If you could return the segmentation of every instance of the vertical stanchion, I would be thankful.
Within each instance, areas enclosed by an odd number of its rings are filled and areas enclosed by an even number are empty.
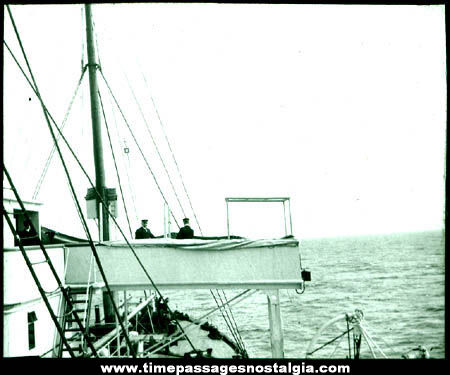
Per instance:
[[[167,211],[168,225],[167,223],[168,229],[168,238],[171,238],[171,215],[170,208],[167,204]]]
[[[167,230],[166,215],[166,204],[164,201],[163,211],[163,215],[164,215],[163,219],[164,231],[164,238],[168,238],[167,234]]]
[[[290,234],[293,235],[292,219],[291,208],[290,201],[290,197],[288,200],[289,211],[290,227]]]
[[[228,239],[230,239],[230,235],[229,220],[229,212],[228,201],[226,198],[226,204],[227,220],[227,233]]]
[[[279,289],[272,290],[266,291],[268,303],[268,309],[270,328],[271,343],[272,355],[273,358],[284,358],[284,340],[283,336],[281,316],[279,296]]]
[[[125,332],[128,337],[128,303],[127,299],[126,290],[124,290],[124,307],[125,325]],[[130,355],[129,348],[127,345],[127,356],[129,356]]]

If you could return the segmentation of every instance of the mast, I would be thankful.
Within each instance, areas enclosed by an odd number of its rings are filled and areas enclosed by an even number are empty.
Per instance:
[[[91,4],[85,4],[86,28],[87,49],[90,91],[91,113],[93,136],[93,145],[96,180],[95,178],[96,189],[101,196],[104,202],[108,204],[106,190],[102,140],[99,102],[98,95],[97,70],[99,66],[97,62],[96,54],[94,46],[94,38],[92,18],[91,8]],[[100,221],[101,235],[99,236],[101,240],[106,241],[110,240],[109,231],[109,217],[107,211],[102,208],[97,198],[96,206]]]
[[[86,28],[86,35],[88,62],[90,91],[91,110],[91,114],[93,134],[93,146],[96,180],[95,182],[97,191],[101,196],[106,205],[109,205],[107,190],[105,184],[105,175],[103,153],[101,127],[97,77],[97,71],[98,67],[94,44],[94,37],[92,17],[91,4],[87,3],[85,6]],[[108,211],[103,208],[99,200],[95,195],[96,202],[95,203],[96,210],[99,220],[99,239],[105,241],[110,240],[109,221]],[[113,323],[115,319],[113,303],[108,293],[103,291],[103,303],[105,323]],[[117,300],[117,292],[113,292],[113,298]]]

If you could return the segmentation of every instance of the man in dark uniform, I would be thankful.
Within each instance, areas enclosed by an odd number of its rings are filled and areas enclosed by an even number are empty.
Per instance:
[[[141,219],[141,227],[135,231],[135,239],[142,239],[155,238],[155,237],[147,227],[148,221],[147,219],[143,219],[142,221]]]
[[[189,226],[189,220],[188,218],[184,218],[183,221],[184,226],[182,227],[177,235],[176,239],[189,239],[193,238],[194,234],[194,233],[193,229]]]

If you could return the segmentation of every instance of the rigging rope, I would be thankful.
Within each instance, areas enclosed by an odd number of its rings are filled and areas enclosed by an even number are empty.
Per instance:
[[[117,222],[115,218],[110,211],[102,197],[98,192],[95,186],[70,145],[48,110],[36,88],[25,73],[21,66],[7,45],[8,50],[34,92],[40,102],[44,112],[50,132],[54,141],[56,139],[52,128],[48,119],[51,120],[66,145],[96,194],[98,201],[102,204],[105,211],[112,219],[134,256],[155,290],[158,294],[164,300],[163,296],[150,276]],[[110,289],[94,244],[93,243],[87,224],[81,210],[81,208],[74,192],[73,186],[58,145],[57,146],[57,150],[63,164],[70,187],[75,198],[77,210],[79,211],[82,219],[82,223],[87,235],[89,243],[108,293],[111,299],[113,307],[122,329],[125,332],[119,313],[112,297],[112,293]],[[190,339],[184,333],[184,331],[177,319],[175,319],[177,325],[193,349],[196,350]],[[128,336],[124,335],[128,346],[131,346]],[[166,304],[168,311],[172,314],[170,307]],[[20,44],[20,38],[16,30],[16,34]],[[26,60],[26,56],[22,46],[22,51]],[[132,350],[133,356],[134,354],[134,350]],[[8,4],[7,7],[9,11]],[[12,19],[11,12],[10,15]]]
[[[132,239],[133,235],[133,234],[126,205],[122,188],[122,186],[119,173],[113,148],[112,141],[110,136],[109,127],[107,122],[100,91],[98,91],[98,94],[100,102],[102,112],[104,120],[110,147],[116,172],[117,177],[122,199],[129,228],[130,232],[130,236]]]
[[[351,356],[351,348],[350,339],[349,322],[350,318],[349,320],[349,316],[350,315],[346,314],[346,320],[347,328],[348,336],[347,334],[348,339],[348,343],[349,357],[348,357],[350,360]]]
[[[59,322],[42,287],[37,275],[29,258],[27,255],[21,240],[7,211],[3,205],[2,207],[2,212],[5,219],[14,237],[18,242],[18,246],[23,256],[23,258],[27,266],[44,303],[59,335],[63,344],[67,349],[71,357],[75,357],[73,350],[64,334],[64,331]],[[15,192],[17,201],[21,206],[22,212],[27,216],[25,209],[21,200],[16,191]],[[9,176],[6,169],[6,168],[3,163],[3,170],[8,179]],[[10,183],[12,186],[12,182],[10,179]],[[49,266],[52,262],[48,262]],[[41,245],[43,244],[39,241]],[[63,290],[61,287],[61,291]]]
[[[227,318],[223,317],[232,334],[235,339],[236,343],[239,348],[241,353],[246,357],[248,357],[248,354],[244,344],[243,340],[236,323],[232,314],[232,310],[228,303],[228,301],[223,290],[222,291],[226,303],[224,303],[222,298],[220,295],[220,290],[216,290],[221,303],[224,307],[224,311]],[[227,307],[232,317],[231,319],[226,309]],[[215,299],[214,293],[213,295],[214,299]],[[219,305],[216,300],[217,305]]]
[[[223,305],[223,301],[222,304],[222,308],[221,306],[217,300],[215,295],[211,289],[210,292],[212,295],[216,303],[216,304],[220,309],[220,311],[225,322],[237,345],[240,351],[242,351],[243,348],[241,348],[240,343],[237,337],[236,336],[235,332],[231,326],[229,321],[225,316],[224,311],[226,314],[226,311]]]
[[[111,300],[112,305],[117,317],[120,321],[120,315],[116,305],[112,297],[112,293],[108,283],[102,266],[95,247],[92,240],[89,230],[78,200],[65,162],[58,144],[52,127],[49,118],[49,114],[47,109],[40,94],[25,51],[12,14],[9,5],[7,5],[7,9],[18,41],[31,78],[33,82],[32,85],[25,74],[27,80],[33,89],[41,104],[47,124],[51,134],[51,136],[55,144],[60,158],[73,195],[76,201],[76,207],[81,215],[84,228],[88,237],[91,248],[106,287]],[[125,336],[127,344],[131,351],[134,358],[136,355],[135,351],[127,334]],[[125,333],[125,331],[122,320],[119,322]],[[62,133],[58,127],[57,127],[61,135],[62,137]],[[18,61],[14,58],[16,62]]]
[[[113,99],[121,114],[123,119],[129,130],[131,135],[137,146],[151,174],[160,193],[164,201],[169,208],[172,216],[178,228],[180,229],[180,227],[164,195],[159,184],[158,183],[156,177],[147,160],[133,132],[132,131],[130,126],[118,102],[113,93],[111,88],[108,83],[101,69],[100,73]]]
[[[383,351],[376,342],[372,339],[367,330],[366,327],[361,324],[360,325],[361,330],[364,336],[365,334],[367,337],[371,342],[378,350],[384,358],[388,358],[387,357]]]
[[[8,11],[12,22],[13,22],[14,28],[26,62],[28,67],[29,72],[34,84],[33,88],[42,106],[47,123],[49,129],[53,140],[57,148],[58,154],[62,163],[66,177],[69,183],[71,191],[76,201],[76,207],[82,220],[82,223],[89,241],[90,246],[95,258],[100,272],[111,300],[113,308],[117,316],[120,318],[120,314],[115,303],[114,303],[111,290],[99,258],[87,225],[86,221],[82,212],[81,207],[77,198],[75,192],[68,170],[60,149],[57,143],[55,135],[49,120],[48,112],[39,93],[38,88],[30,67],[24,50],[13,19],[8,5],[7,7]],[[126,334],[125,337],[127,344],[131,349],[133,357],[137,356],[129,338]],[[122,320],[120,322],[121,328],[125,331]]]
[[[192,211],[202,236],[203,236],[203,233],[186,187],[179,167],[165,130],[157,107],[148,85],[145,75],[141,72],[152,102],[162,130],[179,175],[184,190],[189,202]],[[222,316],[242,353],[248,354],[241,336],[230,306],[226,304],[224,308],[225,315],[221,309]],[[168,172],[157,147],[140,105],[139,104],[133,90],[130,85],[127,75],[125,75],[129,86],[143,118],[153,142],[170,181],[175,194],[178,197],[174,188]],[[217,306],[220,306],[212,290],[210,292],[214,299]],[[180,202],[179,203],[185,217],[186,216]],[[219,291],[217,289],[217,293],[222,302]],[[224,295],[225,301],[227,300],[224,291],[222,291]],[[230,310],[230,316],[228,313],[226,309]]]
[[[227,306],[230,312],[231,319],[233,323],[242,347],[245,353],[247,354],[247,353],[244,342],[242,338],[242,336],[240,332],[237,324],[234,318],[234,316],[231,308],[232,307],[227,304]],[[225,292],[223,289],[222,291],[225,301],[228,301],[227,296],[226,298]]]
[[[189,195],[186,187],[179,167],[173,151],[168,138],[164,129],[163,123],[159,114],[156,104],[148,86],[148,84],[144,74],[141,71],[144,81],[144,82],[149,92],[149,95],[151,99],[160,124],[162,130],[170,151],[179,175],[184,190],[189,202],[192,211],[196,222],[199,228],[200,233],[203,237],[203,233],[199,222],[196,215]]]
[[[127,167],[124,168],[127,176],[128,184],[133,205],[135,220],[138,221],[138,216],[136,206],[134,190],[132,186],[130,176],[128,171],[130,168],[131,164],[129,156],[128,148],[125,140],[121,146],[123,151],[126,155],[127,163],[128,161]],[[117,137],[117,139],[121,140],[121,137],[117,123],[116,117],[114,111],[112,111],[112,116]],[[110,96],[109,99],[109,103],[111,108],[113,107]]]
[[[307,353],[307,355],[311,355],[319,350],[332,343],[341,338],[345,335],[347,334],[355,328],[351,327],[350,329],[345,331],[341,334],[329,341],[324,344],[318,348],[311,352]]]
[[[125,168],[125,169],[127,176],[129,187],[130,187],[131,195],[135,217],[136,221],[138,221],[138,213],[136,207],[136,200],[134,192],[134,190],[131,183],[130,175],[128,172],[129,167],[130,169],[131,163],[128,151],[126,154],[126,156],[128,168]],[[125,149],[126,148],[126,142],[124,142]],[[117,126],[116,129],[118,132]]]
[[[3,42],[13,59],[24,76],[28,83],[32,88],[35,94],[38,98],[39,99],[36,89],[33,85],[18,61],[14,54],[13,54],[6,41],[3,41]],[[75,199],[70,188],[70,183],[68,183],[69,188],[72,199],[75,203]],[[53,119],[43,104],[42,100],[40,105],[43,105],[49,116],[54,123],[55,123]],[[83,219],[82,218],[80,213],[77,209],[77,213],[80,219],[81,220]],[[61,130],[58,128],[60,132],[60,136],[65,140],[65,138],[62,134]],[[83,227],[84,230],[87,236],[87,234],[86,229]]]
[[[184,216],[182,217],[186,217],[186,214],[181,203],[173,183],[164,161],[162,157],[158,147],[145,117],[140,104],[138,101],[133,89],[131,86],[127,75],[125,74],[126,79],[131,92],[132,92],[133,97],[138,107],[147,129],[156,151],[158,155],[163,166],[170,183],[171,186],[179,205]]]
[[[52,148],[50,152],[45,165],[44,166],[43,170],[36,186],[33,195],[33,200],[36,200],[41,188],[43,182],[45,178],[52,159],[56,150],[55,145],[52,145]],[[74,93],[70,102],[62,123],[61,126],[61,130],[63,130],[65,126],[73,104],[75,99],[77,95],[83,79],[85,73],[87,69],[87,64],[82,70],[81,76],[79,80]],[[61,137],[57,136],[57,143]]]

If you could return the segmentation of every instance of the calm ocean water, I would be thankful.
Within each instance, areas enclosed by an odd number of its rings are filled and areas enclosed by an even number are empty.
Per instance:
[[[402,354],[420,345],[432,348],[431,357],[445,358],[444,320],[445,280],[445,237],[442,231],[304,240],[300,242],[302,265],[312,272],[312,281],[307,284],[306,290],[301,296],[290,290],[281,290],[280,295],[284,337],[285,357],[303,358],[309,342],[321,325],[338,315],[360,309],[364,312],[364,322],[370,335],[389,358],[400,358]],[[250,357],[266,358],[271,356],[267,303],[266,295],[258,292],[231,309]],[[165,291],[164,295],[169,297],[171,308],[180,310],[195,318],[216,306],[209,291]],[[345,358],[348,350],[346,335],[339,346],[335,346],[334,358]],[[219,312],[208,320],[231,337]],[[331,338],[346,330],[345,320],[339,325],[331,327],[326,337]],[[370,357],[370,351],[363,341],[360,355]],[[229,298],[239,291],[227,291],[225,295]]]

